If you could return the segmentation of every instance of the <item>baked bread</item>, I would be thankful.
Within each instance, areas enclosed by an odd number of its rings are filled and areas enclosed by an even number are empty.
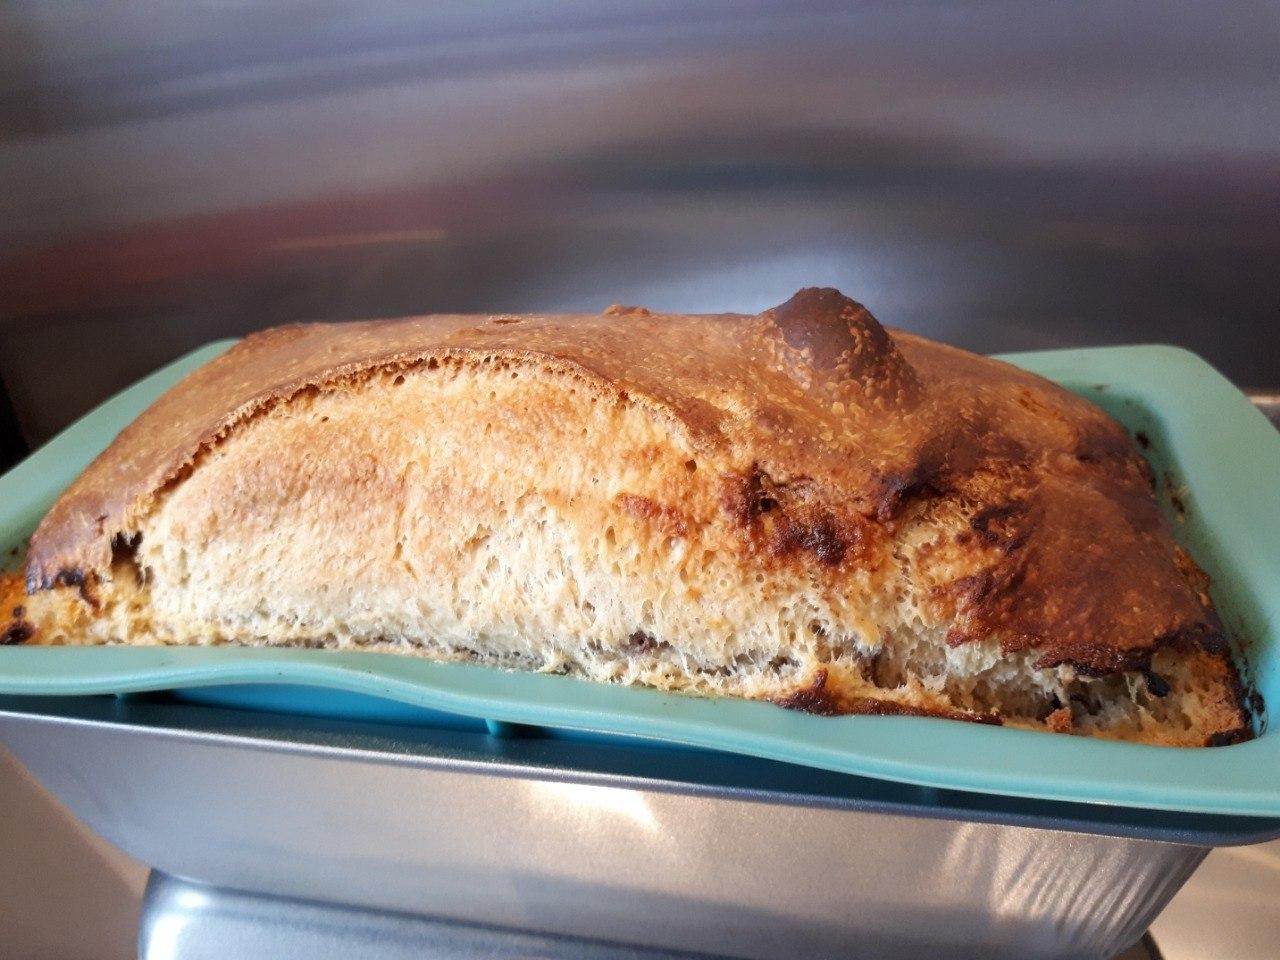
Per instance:
[[[712,695],[757,698],[820,714],[915,713],[1167,744],[1225,744],[1251,735],[1240,682],[1198,570],[1175,543],[1153,497],[1150,470],[1123,429],[1089,402],[1017,368],[881,326],[866,309],[834,290],[808,289],[764,314],[676,316],[617,306],[595,316],[430,316],[391,321],[288,326],[257,333],[184,380],[128,427],[55,504],[29,543],[24,599],[13,582],[7,637],[31,643],[304,645],[422,655]]]

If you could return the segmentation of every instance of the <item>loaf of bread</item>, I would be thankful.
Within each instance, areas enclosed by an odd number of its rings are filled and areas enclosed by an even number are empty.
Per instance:
[[[24,589],[12,582],[0,624],[10,642],[294,645],[415,655],[717,696],[756,698],[820,714],[919,714],[1174,745],[1224,744],[1251,735],[1243,689],[1197,567],[1176,545],[1153,496],[1150,470],[1122,427],[1085,400],[1014,367],[881,326],[866,309],[834,290],[808,289],[762,315],[660,315],[628,306],[575,316],[432,316],[390,321],[288,326],[253,335],[179,384],[134,422],[59,499],[30,541]]]

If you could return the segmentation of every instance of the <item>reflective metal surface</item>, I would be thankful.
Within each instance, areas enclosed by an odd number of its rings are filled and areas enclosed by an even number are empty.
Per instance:
[[[312,902],[284,900],[207,887],[155,873],[148,886],[139,941],[139,960],[302,960],[566,960],[697,960],[696,956],[444,922],[409,915],[359,911]],[[1148,937],[1112,960],[1163,960]]]
[[[139,937],[138,960],[424,960],[697,960],[695,956],[434,920],[414,915],[377,912],[208,887],[155,873],[148,884]]]
[[[1244,0],[1224,6],[1180,0],[1152,8],[1094,0],[1068,4],[995,2],[819,3],[413,3],[373,0],[354,8],[324,0],[184,5],[138,0],[67,4],[22,0],[0,6],[0,366],[27,440],[35,444],[107,394],[198,343],[272,323],[442,310],[597,309],[617,300],[660,308],[753,310],[782,300],[801,284],[837,284],[889,322],[985,351],[1158,339],[1179,342],[1206,356],[1244,387],[1275,385],[1280,273],[1280,19],[1271,0]]]
[[[1216,842],[1244,842],[1276,833],[1204,833],[1166,816],[1105,827],[1107,812],[1053,804],[1055,814],[964,809],[962,795],[881,784],[715,754],[552,739],[504,740],[479,734],[320,721],[164,704],[64,704],[44,712],[17,711],[9,697],[0,720],[8,747],[78,816],[125,852],[163,872],[211,886],[279,897],[643,947],[768,960],[801,956],[892,959],[944,954],[949,957],[1105,958],[1133,944]]]

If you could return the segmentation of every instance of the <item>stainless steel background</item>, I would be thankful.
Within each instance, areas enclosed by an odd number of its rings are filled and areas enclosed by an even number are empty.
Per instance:
[[[434,3],[401,0],[166,3],[159,0],[6,0],[0,11],[0,367],[28,442],[36,443],[114,390],[199,342],[269,324],[437,310],[595,309],[617,300],[663,308],[758,310],[805,284],[837,284],[887,321],[985,351],[1157,339],[1182,343],[1210,358],[1244,387],[1275,385],[1280,348],[1280,10],[1271,0],[1137,4],[1112,2],[673,3]]]

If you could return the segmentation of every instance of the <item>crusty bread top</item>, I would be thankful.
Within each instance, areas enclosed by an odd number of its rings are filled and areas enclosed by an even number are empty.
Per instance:
[[[28,552],[28,591],[75,583],[87,588],[109,573],[114,546],[129,540],[158,497],[236,426],[297,395],[450,358],[526,363],[579,377],[603,396],[644,405],[721,466],[722,506],[763,563],[805,562],[834,570],[853,564],[921,503],[943,496],[962,501],[973,516],[966,532],[935,546],[939,571],[979,551],[985,558],[977,575],[938,579],[935,601],[955,622],[948,642],[997,637],[1006,651],[1036,649],[1041,667],[1068,663],[1096,673],[1145,668],[1160,645],[1218,644],[1217,617],[1181,570],[1186,567],[1152,495],[1149,469],[1122,428],[1089,402],[1015,367],[883,327],[861,306],[834,290],[808,289],[762,315],[657,315],[640,308],[614,307],[597,316],[431,316],[389,321],[288,326],[256,333],[187,378],[137,418],[64,494],[37,529]],[[773,497],[780,489],[804,507],[781,525],[767,520]]]

